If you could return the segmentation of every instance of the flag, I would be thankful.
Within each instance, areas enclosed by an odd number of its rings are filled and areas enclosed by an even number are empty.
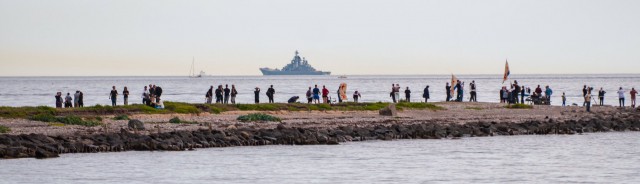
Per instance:
[[[507,59],[506,61],[505,68],[505,72],[503,78],[503,82],[504,84],[505,80],[506,82],[510,74],[510,71]]]
[[[451,84],[450,89],[450,93],[452,97],[456,95],[453,94],[455,94],[455,90],[454,92],[455,87],[457,84],[458,78],[454,75],[452,73]]]

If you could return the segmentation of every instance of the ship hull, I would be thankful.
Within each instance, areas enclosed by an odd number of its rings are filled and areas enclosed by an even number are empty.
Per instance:
[[[332,72],[316,71],[284,71],[276,70],[261,68],[260,71],[261,71],[263,75],[330,75],[331,73]]]

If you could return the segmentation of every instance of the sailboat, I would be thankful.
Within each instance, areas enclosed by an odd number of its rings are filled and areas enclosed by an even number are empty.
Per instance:
[[[204,71],[200,71],[200,72],[197,76],[195,73],[195,56],[192,61],[192,65],[189,73],[189,78],[200,78],[204,76],[205,75]]]

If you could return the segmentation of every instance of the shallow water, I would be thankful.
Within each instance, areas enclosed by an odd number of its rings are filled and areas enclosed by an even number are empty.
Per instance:
[[[340,79],[336,76],[222,76],[191,79],[186,77],[0,77],[0,106],[36,106],[40,105],[55,106],[55,92],[73,93],[77,90],[83,91],[85,98],[85,105],[93,105],[97,104],[110,105],[109,94],[112,86],[116,86],[120,94],[124,86],[130,87],[130,103],[140,103],[143,86],[155,83],[163,88],[163,100],[197,103],[203,103],[205,94],[211,85],[228,84],[236,84],[239,94],[237,98],[238,103],[253,103],[253,88],[258,87],[262,88],[261,101],[266,103],[267,99],[265,93],[269,85],[274,85],[276,92],[275,98],[276,102],[286,102],[291,96],[299,96],[303,98],[309,86],[318,84],[320,88],[324,85],[331,91],[331,95],[335,100],[338,85],[342,82],[348,83],[348,95],[350,100],[354,90],[358,90],[362,95],[362,102],[392,101],[389,95],[392,83],[401,85],[403,93],[406,86],[412,90],[411,101],[423,101],[422,92],[426,85],[430,85],[431,101],[445,101],[445,83],[450,82],[451,76],[447,75],[436,75],[414,76],[350,76],[346,79]],[[605,103],[612,105],[617,105],[617,88],[624,87],[627,91],[627,105],[630,105],[628,92],[631,87],[640,87],[640,74],[614,75],[512,75],[511,80],[518,80],[521,85],[531,87],[533,91],[537,85],[549,85],[555,91],[552,100],[552,105],[561,105],[561,92],[566,92],[568,104],[576,103],[582,104],[582,86],[586,84],[597,88],[602,87],[608,92]],[[499,89],[504,85],[500,75],[459,75],[459,79],[465,82],[466,93],[464,97],[467,102],[470,96],[468,84],[475,79],[478,89],[478,101],[485,102],[499,102]],[[123,104],[121,96],[117,104]]]
[[[135,152],[80,154],[64,154],[60,158],[40,160],[26,159],[0,160],[0,183],[272,183],[493,183],[640,183],[640,132],[623,132],[619,133],[598,133],[575,135],[513,136],[470,138],[456,140],[410,140],[353,142],[332,146],[323,145],[313,146],[273,146],[200,149],[196,151],[174,152]]]

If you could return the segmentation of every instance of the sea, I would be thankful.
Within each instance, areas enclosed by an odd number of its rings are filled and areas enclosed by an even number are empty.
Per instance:
[[[628,183],[640,183],[640,132],[614,132],[610,133],[593,133],[578,135],[537,135],[482,137],[473,137],[458,139],[426,140],[408,140],[351,142],[338,145],[292,146],[288,145],[245,147],[211,148],[180,152],[161,151],[157,152],[138,151],[109,153],[63,154],[60,158],[46,159],[20,159],[0,160],[0,183],[45,183],[56,184],[79,183],[216,183],[277,184],[300,183],[335,183],[358,184],[387,183],[415,184],[428,183]]]
[[[239,93],[237,97],[237,103],[254,103],[254,90],[257,86],[261,91],[260,102],[267,102],[266,91],[272,84],[276,92],[275,102],[286,103],[292,96],[300,96],[300,101],[304,101],[307,89],[316,85],[321,89],[324,85],[330,90],[332,99],[337,99],[337,89],[342,82],[347,84],[347,101],[351,101],[352,93],[356,90],[362,95],[361,102],[390,102],[391,84],[400,84],[402,100],[404,97],[404,90],[408,87],[411,92],[410,101],[415,102],[424,102],[422,95],[425,87],[429,85],[430,97],[430,102],[444,101],[446,95],[445,84],[451,81],[452,75],[349,75],[344,78],[336,76],[207,76],[200,78],[191,78],[184,76],[156,77],[0,77],[0,106],[55,106],[55,97],[56,92],[68,93],[83,92],[85,106],[98,104],[103,105],[110,105],[109,92],[114,85],[120,94],[125,86],[130,90],[129,103],[141,103],[141,97],[144,86],[154,84],[163,88],[162,100],[169,101],[195,103],[204,103],[206,93],[210,86],[227,85],[235,85]],[[477,100],[481,102],[499,102],[499,91],[502,86],[509,86],[513,80],[517,80],[520,84],[533,90],[539,85],[543,88],[548,85],[553,90],[552,105],[562,105],[561,98],[562,92],[566,93],[567,99],[567,105],[583,103],[582,92],[583,85],[587,85],[595,88],[594,93],[602,87],[606,92],[605,105],[618,105],[618,97],[616,92],[621,86],[625,91],[628,105],[630,99],[629,90],[633,87],[640,87],[640,74],[581,74],[549,75],[539,74],[537,75],[511,75],[508,81],[504,83],[501,75],[456,75],[457,78],[465,83],[464,101],[468,101],[470,96],[469,82],[475,81],[477,88]],[[117,104],[123,104],[122,95]]]

